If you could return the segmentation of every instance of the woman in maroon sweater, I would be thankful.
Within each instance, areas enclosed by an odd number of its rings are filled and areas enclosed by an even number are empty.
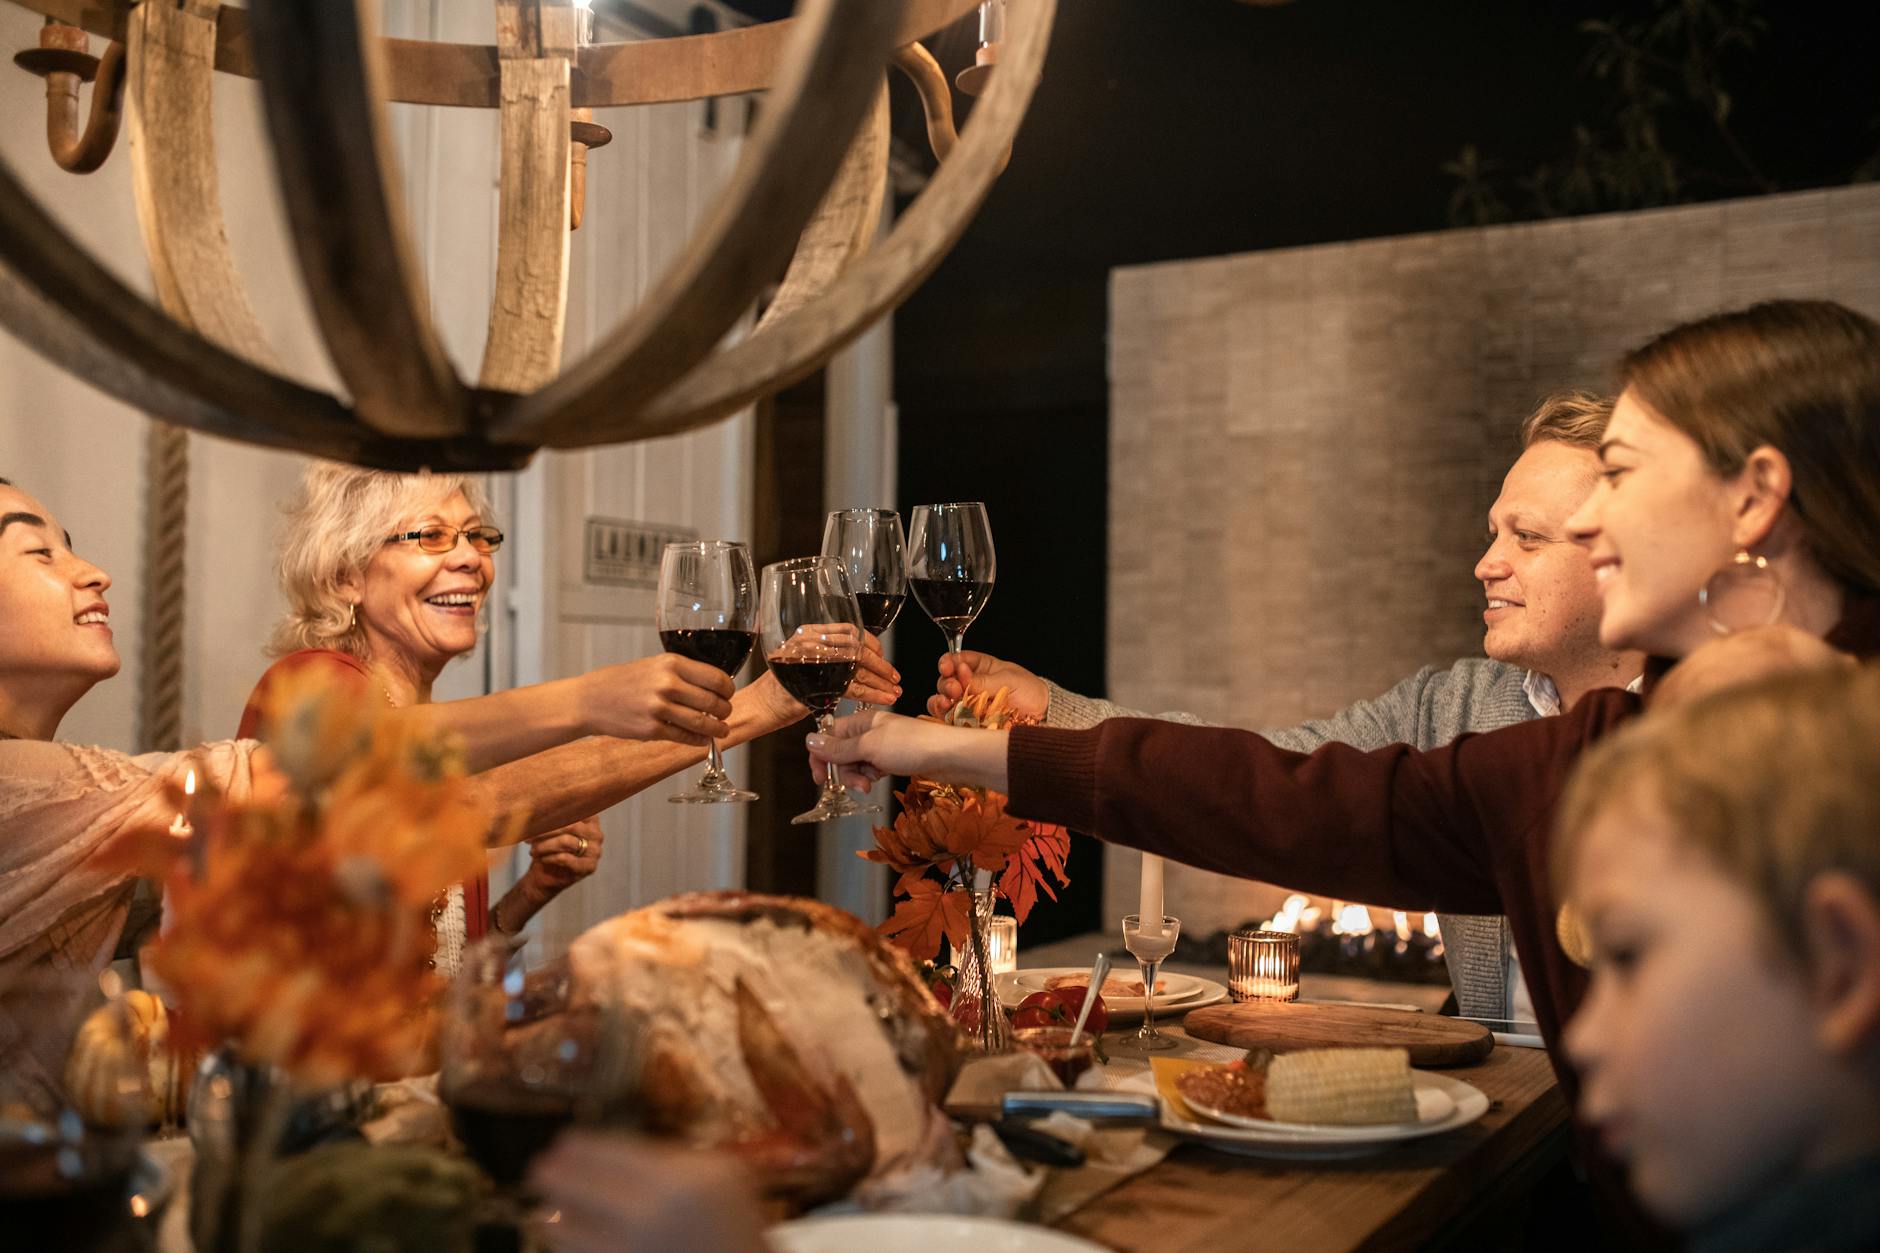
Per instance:
[[[1120,718],[1082,732],[1029,727],[994,734],[874,713],[855,715],[809,742],[819,761],[836,763],[857,782],[915,773],[1008,791],[1011,811],[1207,869],[1404,910],[1508,915],[1548,1049],[1571,1096],[1575,1079],[1556,1048],[1562,1027],[1584,994],[1587,973],[1562,950],[1548,850],[1557,798],[1584,747],[1638,715],[1642,698],[1617,689],[1587,694],[1569,713],[1459,740],[1427,753],[1399,745],[1367,753],[1332,743],[1307,756],[1281,750],[1245,731]],[[1602,449],[1603,482],[1568,527],[1590,552],[1602,592],[1601,644],[1651,653],[1647,686],[1673,662],[1720,633],[1781,621],[1864,658],[1880,652],[1880,324],[1831,302],[1778,301],[1680,326],[1633,352],[1621,365],[1623,389]]]

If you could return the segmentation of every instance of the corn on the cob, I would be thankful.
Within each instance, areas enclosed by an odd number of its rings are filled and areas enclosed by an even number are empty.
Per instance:
[[[1335,1048],[1288,1053],[1275,1057],[1268,1069],[1266,1088],[1267,1114],[1276,1121],[1322,1124],[1349,1125],[1415,1122],[1416,1104],[1407,1052],[1400,1048]]]

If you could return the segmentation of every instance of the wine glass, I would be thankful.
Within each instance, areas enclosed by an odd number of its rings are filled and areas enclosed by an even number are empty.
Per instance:
[[[470,946],[448,994],[440,1039],[439,1096],[449,1109],[453,1133],[496,1185],[492,1200],[478,1209],[478,1224],[527,1231],[527,1211],[532,1201],[524,1186],[530,1163],[572,1122],[589,1096],[602,1036],[597,1010],[574,1003],[571,977],[565,965],[530,974],[524,970],[519,950],[497,935]]]
[[[134,1221],[131,1182],[140,1140],[152,1111],[145,1052],[150,1038],[126,1007],[114,972],[32,967],[0,979],[0,1225],[12,1247],[40,1249],[114,1248]]]
[[[996,571],[996,558],[986,509],[980,501],[922,505],[914,509],[908,538],[910,585],[915,597],[946,638],[950,653],[959,653],[965,632],[989,599]]]
[[[853,679],[864,648],[860,613],[841,561],[829,556],[796,558],[766,566],[762,571],[761,632],[766,662],[785,690],[815,714],[819,729],[827,731],[836,706]],[[861,813],[880,812],[879,803],[858,804],[841,786],[837,771],[829,770],[817,805],[790,821],[797,825]]]
[[[879,639],[891,628],[901,609],[907,593],[907,556],[900,515],[892,510],[848,509],[829,513],[822,542],[822,554],[842,562],[858,605],[864,629]]]
[[[755,638],[758,588],[747,544],[718,540],[668,544],[663,552],[656,608],[656,625],[665,651],[715,666],[734,677],[751,653]],[[672,803],[706,804],[755,801],[758,794],[737,787],[725,772],[716,740],[711,741],[708,768],[693,788],[668,797]]]
[[[1155,1025],[1153,1002],[1157,977],[1161,963],[1173,952],[1180,930],[1180,919],[1163,916],[1160,928],[1143,926],[1139,915],[1128,915],[1122,921],[1125,946],[1137,959],[1144,987],[1144,1020],[1137,1034],[1122,1042],[1125,1051],[1136,1052],[1162,1051],[1176,1047],[1176,1041],[1160,1032]]]

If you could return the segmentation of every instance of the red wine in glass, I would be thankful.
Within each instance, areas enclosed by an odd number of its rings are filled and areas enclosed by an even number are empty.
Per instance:
[[[717,667],[733,677],[748,657],[755,642],[758,588],[749,548],[742,543],[712,540],[669,544],[663,552],[655,618],[664,650]],[[725,772],[717,742],[710,744],[708,768],[694,787],[668,797],[674,803],[710,804],[754,801],[758,794],[737,787]]]
[[[913,511],[908,541],[910,588],[923,609],[942,631],[951,652],[959,653],[965,632],[988,602],[996,574],[996,556],[985,506],[978,501],[920,505]]]
[[[866,647],[860,613],[841,560],[827,556],[797,558],[765,566],[761,578],[760,633],[767,663],[780,685],[815,714],[819,728],[827,731],[836,706],[851,682]],[[793,824],[804,824],[852,814],[881,812],[878,803],[858,804],[841,785],[837,772],[829,771],[816,806],[791,820]]]
[[[20,1134],[0,1133],[0,1230],[5,1230],[10,1247],[25,1249],[87,1249],[116,1247],[114,1237],[132,1221],[129,1207],[131,1151],[103,1155],[61,1142],[55,1128],[41,1124],[14,1123]]]
[[[915,595],[928,615],[950,638],[963,635],[989,599],[992,589],[991,581],[934,579],[915,578],[910,581]]]
[[[819,718],[831,714],[854,678],[858,663],[854,660],[791,660],[773,658],[768,660],[768,665],[786,691]]]
[[[729,676],[735,676],[745,663],[754,645],[756,631],[716,628],[678,628],[658,632],[665,651],[715,666]]]
[[[572,1093],[538,1089],[494,1080],[481,1080],[444,1093],[454,1132],[470,1155],[496,1183],[508,1188],[521,1187],[532,1161],[575,1119],[576,1103]]]
[[[856,592],[855,596],[862,618],[862,624],[869,633],[879,637],[892,627],[906,599],[905,594],[885,594],[870,592]]]
[[[863,628],[879,639],[895,623],[907,593],[907,556],[905,536],[899,514],[891,510],[851,509],[829,513],[823,539],[823,555],[841,562],[860,611]]]

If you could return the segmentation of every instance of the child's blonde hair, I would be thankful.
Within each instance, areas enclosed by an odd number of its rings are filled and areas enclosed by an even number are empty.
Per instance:
[[[1808,883],[1819,873],[1835,869],[1851,875],[1880,900],[1880,666],[1865,665],[1780,675],[1716,692],[1675,710],[1651,713],[1585,755],[1564,796],[1553,854],[1554,881],[1564,895],[1587,828],[1612,806],[1627,802],[1655,807],[1681,839],[1702,852],[1761,902],[1777,934],[1794,939],[1802,934],[1802,909]]]

